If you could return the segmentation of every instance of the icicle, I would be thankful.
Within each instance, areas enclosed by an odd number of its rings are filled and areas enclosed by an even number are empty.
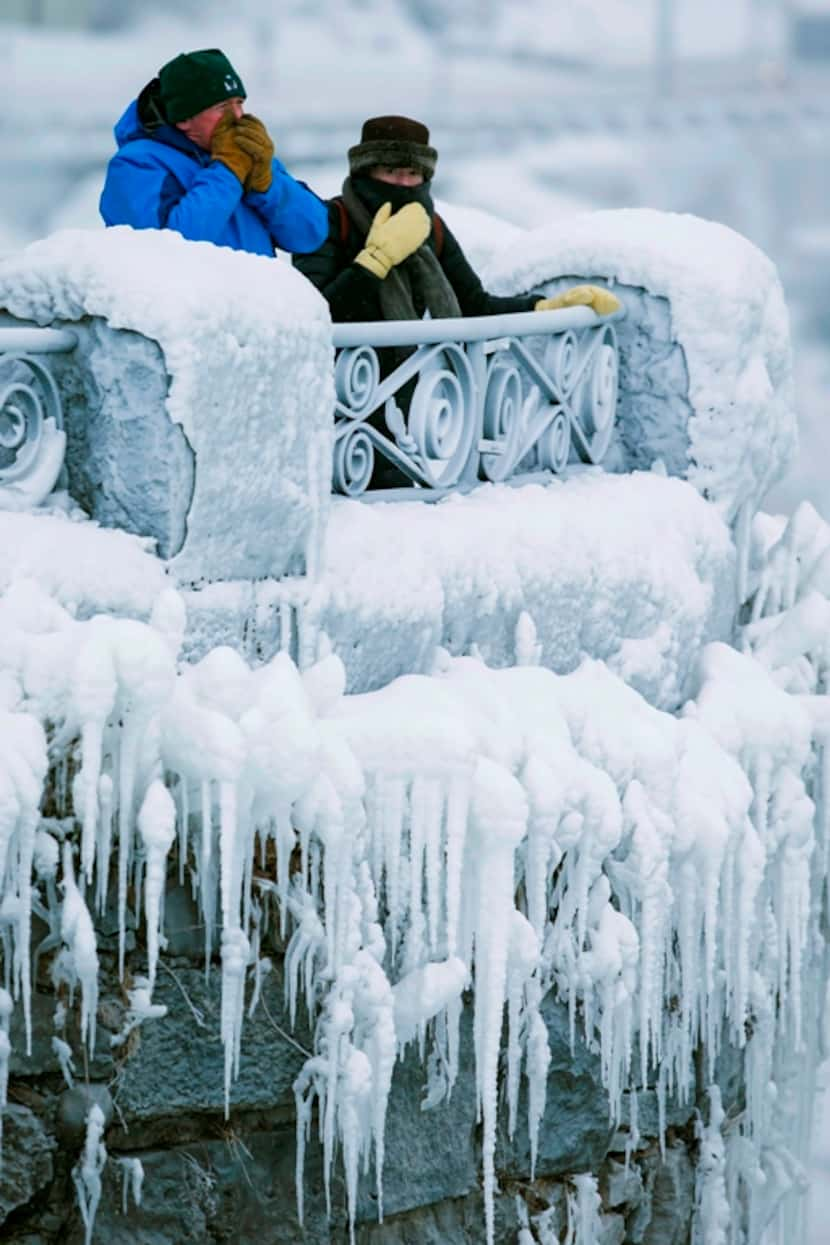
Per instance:
[[[146,860],[145,904],[147,937],[149,990],[151,995],[154,987],[159,947],[161,905],[166,879],[167,856],[175,840],[176,807],[172,797],[162,782],[156,779],[149,787],[138,815],[138,829],[144,844]]]
[[[382,790],[383,794],[381,814],[384,846],[385,878],[387,909],[387,927],[391,953],[394,961],[396,953],[398,935],[402,916],[400,908],[400,868],[406,792],[404,780],[396,776],[389,776],[384,781]]]
[[[540,947],[539,940],[533,928],[522,914],[514,909],[510,918],[507,968],[508,1036],[508,1070],[507,1085],[508,1117],[508,1133],[512,1140],[515,1131],[518,1102],[520,1068],[522,1051],[520,1036],[526,982],[539,964]]]
[[[72,1089],[74,1085],[74,1079],[75,1073],[72,1050],[68,1043],[55,1034],[51,1041],[52,1050],[58,1060],[63,1078],[68,1088]]]
[[[532,616],[526,611],[522,611],[516,623],[514,644],[515,656],[515,665],[520,666],[537,666],[541,665],[542,646],[537,639],[537,630]]]
[[[188,852],[189,814],[189,785],[186,779],[180,778],[179,783],[180,808],[179,813],[178,874],[180,887],[184,886]]]
[[[119,844],[118,857],[118,968],[120,980],[124,981],[124,972],[126,937],[126,918],[128,871],[132,853],[133,809],[137,760],[140,738],[138,732],[140,725],[136,715],[127,711],[120,744],[119,767],[119,798],[118,821]]]
[[[731,1223],[730,1205],[727,1197],[725,1173],[726,1169],[725,1150],[722,1129],[725,1116],[722,1108],[720,1090],[717,1085],[710,1085],[709,1090],[709,1124],[705,1128],[698,1118],[696,1133],[699,1146],[699,1154],[696,1173],[695,1211],[693,1225],[692,1245],[729,1245],[729,1230]]]
[[[97,861],[97,908],[100,915],[104,913],[107,902],[112,841],[114,796],[113,781],[109,773],[101,773],[98,786],[98,840],[96,849]]]
[[[528,1083],[528,1127],[531,1157],[530,1180],[534,1181],[538,1149],[539,1129],[545,1112],[547,1091],[547,1079],[551,1058],[547,1027],[538,1009],[538,998],[534,997],[533,1001],[528,1010],[528,1025],[526,1067]],[[535,985],[535,995],[538,994],[538,983],[530,983]]]
[[[244,1011],[244,995],[245,973],[250,957],[250,945],[243,931],[238,928],[225,927],[222,932],[221,957],[222,961],[221,1026],[221,1037],[224,1049],[224,1086],[225,1118],[229,1118],[229,1103],[232,1078],[238,1073],[241,1033]]]
[[[7,990],[0,986],[0,1166],[2,1164],[3,1118],[7,1097],[11,1044],[9,1036],[10,1023],[13,1006],[13,1002],[11,996]]]
[[[496,1130],[498,1058],[504,1007],[509,929],[512,918],[514,879],[513,859],[514,849],[525,833],[528,813],[524,792],[515,778],[503,766],[481,759],[476,770],[472,820],[475,833],[479,872],[478,910],[475,934],[476,978],[474,1028],[477,1090],[483,1118],[483,1161],[486,1232],[488,1245],[493,1245],[495,1176],[494,1165]]]
[[[82,765],[77,778],[78,799],[74,801],[76,814],[82,822],[81,857],[81,873],[87,884],[92,882],[96,842],[100,777],[105,725],[115,706],[118,685],[111,643],[111,620],[105,616],[92,620],[86,639],[76,657],[72,674],[74,708],[81,722]]]
[[[141,1205],[143,1193],[144,1171],[142,1161],[134,1157],[123,1157],[118,1160],[122,1173],[122,1213],[125,1217],[128,1212],[128,1205],[130,1196],[137,1207]]]
[[[280,904],[280,935],[284,939],[286,935],[288,911],[288,894],[291,858],[296,842],[296,838],[291,820],[289,807],[281,806],[276,811],[275,819],[276,825],[277,880]]]
[[[85,1228],[85,1245],[91,1245],[95,1219],[102,1190],[102,1173],[107,1160],[107,1153],[103,1138],[105,1120],[102,1110],[97,1104],[93,1104],[88,1113],[84,1147],[79,1162],[72,1168],[72,1176],[82,1220]]]
[[[75,881],[71,842],[65,841],[63,845],[63,875],[64,897],[61,919],[61,935],[70,952],[73,972],[81,984],[82,996],[81,1021],[81,1040],[88,1040],[90,1055],[94,1052],[98,995],[98,959],[94,927],[88,910]]]
[[[574,1193],[569,1189],[567,1198],[568,1220],[568,1229],[566,1245],[595,1245],[602,1237],[602,1221],[600,1216],[601,1200],[598,1192],[596,1178],[590,1173],[573,1176]]]
[[[234,785],[223,781],[219,786],[221,893],[221,904],[223,925],[227,930],[239,924],[240,917],[240,906],[242,879],[244,869],[238,831],[236,791]]]
[[[438,931],[441,912],[441,898],[443,887],[442,852],[444,800],[439,779],[427,780],[424,796],[425,842],[424,858],[426,871],[427,901],[427,927],[430,954],[435,954],[438,947]]]
[[[462,871],[469,810],[470,786],[467,776],[453,775],[450,782],[447,800],[446,823],[446,879],[447,945],[448,956],[458,953],[458,935]]]
[[[201,849],[199,870],[200,874],[200,905],[205,927],[205,974],[208,978],[213,941],[214,891],[212,880],[212,852],[213,824],[211,790],[210,782],[204,779],[201,784]]]

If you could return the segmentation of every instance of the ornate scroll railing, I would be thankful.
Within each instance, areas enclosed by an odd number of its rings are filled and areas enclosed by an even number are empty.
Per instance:
[[[0,509],[23,509],[40,504],[53,489],[63,464],[65,445],[62,405],[58,388],[48,364],[42,356],[70,352],[76,346],[76,336],[70,330],[15,326],[6,317],[0,320]]]
[[[502,482],[536,472],[562,472],[571,459],[598,464],[604,459],[612,438],[617,398],[618,356],[614,324],[625,312],[602,318],[586,307],[475,318],[340,324],[334,326],[336,400],[333,487],[338,492],[357,497],[369,490],[376,467],[384,460],[421,489],[423,498],[469,488],[481,481]],[[397,494],[384,487],[374,494],[385,499]]]

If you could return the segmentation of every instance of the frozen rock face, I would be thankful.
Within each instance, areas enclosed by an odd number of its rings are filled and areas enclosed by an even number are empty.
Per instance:
[[[620,463],[625,468],[662,458],[670,470],[686,476],[708,499],[717,502],[731,521],[747,502],[753,511],[790,462],[796,443],[788,315],[775,265],[748,240],[724,226],[689,215],[632,209],[586,213],[533,230],[493,257],[484,274],[491,289],[505,293],[535,288],[552,291],[579,281],[597,281],[619,289],[632,321],[619,324],[622,356],[621,443],[627,454]]]
[[[136,333],[112,329],[104,320],[94,319],[71,325],[79,340],[73,355],[55,358],[52,368],[62,392],[67,443],[66,468],[69,493],[100,523],[154,539],[160,557],[168,559],[180,552],[185,540],[188,514],[194,495],[195,455],[180,425],[171,422],[166,407],[168,380],[164,359],[158,344]]]
[[[689,378],[684,348],[674,335],[670,304],[667,298],[655,296],[636,286],[619,284],[614,289],[625,304],[625,318],[616,324],[619,352],[619,394],[614,438],[603,465],[608,470],[623,472],[649,469],[657,462],[662,462],[669,474],[686,478],[690,464],[690,425],[694,414],[689,395]],[[551,296],[583,279],[567,277],[545,285]]]
[[[27,322],[79,326],[80,354],[59,366],[68,400],[70,432],[69,476],[76,497],[99,521],[155,538],[180,582],[306,574],[316,564],[329,496],[333,397],[329,316],[326,304],[311,285],[285,263],[182,239],[177,233],[118,229],[103,231],[67,231],[33,245],[0,265],[0,308]]]
[[[146,1022],[124,1048],[117,1048],[119,1117],[107,1130],[108,1161],[93,1240],[119,1245],[233,1239],[246,1245],[261,1239],[281,1245],[325,1245],[347,1237],[345,1191],[339,1172],[332,1175],[332,1219],[327,1219],[319,1152],[312,1146],[305,1161],[306,1213],[303,1227],[297,1221],[295,1191],[296,1142],[291,1087],[312,1039],[303,1023],[293,1029],[282,999],[281,971],[269,988],[267,1014],[261,1007],[246,1026],[231,1126],[221,1120],[221,1050],[214,1033],[221,1009],[218,975],[206,984],[199,951],[167,956],[172,971],[159,979],[154,998],[168,1009],[166,1017]],[[497,1155],[500,1191],[496,1203],[496,1240],[513,1241],[528,1220],[539,1234],[541,1221],[566,1233],[570,1173],[591,1170],[600,1174],[603,1235],[596,1243],[685,1241],[694,1189],[691,1128],[676,1128],[663,1166],[656,1152],[655,1133],[646,1130],[627,1168],[623,1160],[627,1129],[611,1134],[597,1056],[580,1044],[570,1052],[567,1007],[549,997],[543,1008],[552,1054],[536,1180],[531,1180],[522,1103],[517,1137],[510,1143],[503,1128]],[[379,1225],[373,1172],[360,1179],[355,1239],[363,1245],[467,1245],[484,1241],[470,1007],[461,1025],[461,1073],[450,1100],[424,1112],[424,1070],[414,1050],[395,1070],[388,1112],[384,1190],[384,1223]],[[71,1188],[63,1177],[82,1141],[63,1141],[27,1107],[7,1107],[0,1187],[0,1235],[12,1245],[60,1240],[79,1245],[84,1239]],[[60,1088],[56,1064],[18,1059],[14,1070],[17,1092],[25,1097],[33,1080],[54,1071],[53,1088]],[[142,1202],[123,1211],[127,1161],[138,1154],[145,1169]],[[124,1011],[113,979],[103,993],[102,1012],[117,1028]],[[39,1111],[60,1116],[64,1100],[74,1091],[38,1096]],[[103,1093],[114,1072],[99,1068],[91,1091]],[[192,929],[200,944],[204,931],[196,917]]]

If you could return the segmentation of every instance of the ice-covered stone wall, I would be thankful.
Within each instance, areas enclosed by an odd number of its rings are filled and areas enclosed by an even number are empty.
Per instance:
[[[618,460],[621,467],[648,466],[659,457],[671,472],[685,476],[732,521],[745,506],[757,511],[766,491],[780,477],[795,452],[796,435],[787,311],[775,265],[756,247],[726,226],[691,216],[640,209],[592,212],[528,232],[492,257],[484,275],[499,293],[538,287],[552,291],[578,280],[597,280],[618,289],[630,314],[619,327],[622,365]]]
[[[67,401],[68,481],[72,496],[99,522],[154,538],[179,582],[306,575],[315,566],[329,498],[333,392],[329,318],[323,300],[288,264],[189,241],[172,232],[134,231],[127,227],[100,232],[71,231],[35,244],[0,265],[0,306],[22,321],[77,327],[80,343],[77,352],[54,365]]]
[[[350,1215],[360,1242],[572,1241],[686,1245],[692,1221],[702,1240],[739,1207],[733,1226],[755,1245],[768,1217],[798,1238],[780,1199],[798,1183],[797,1153],[813,1091],[824,968],[821,930],[826,890],[826,698],[830,531],[807,509],[789,523],[757,523],[741,646],[704,646],[682,714],[663,713],[599,661],[560,677],[540,668],[531,628],[520,641],[522,664],[499,670],[439,651],[432,676],[406,676],[369,695],[344,696],[344,669],[330,654],[300,674],[285,656],[249,666],[227,649],[175,668],[183,631],[182,601],[143,565],[134,539],[98,529],[83,591],[107,593],[111,613],[79,620],[63,566],[33,559],[40,583],[13,578],[0,593],[3,850],[2,949],[14,998],[0,989],[0,1070],[8,1081],[0,1191],[4,1241],[81,1242],[95,1215],[93,1241],[195,1241],[220,1236],[314,1243],[345,1239]],[[64,564],[91,534],[68,517],[24,518],[63,532]],[[152,605],[149,612],[101,567],[108,544]],[[306,1135],[316,1096],[323,1136]],[[302,1227],[294,1195],[304,1190]]]
[[[520,1245],[687,1245],[689,1239],[757,1245],[769,1219],[783,1240],[800,1239],[790,1202],[812,1094],[825,959],[830,531],[806,509],[789,524],[759,519],[740,571],[733,535],[791,445],[787,346],[774,275],[745,250],[746,309],[731,291],[734,357],[704,331],[701,297],[731,289],[726,276],[688,280],[699,252],[661,268],[633,262],[638,226],[619,244],[620,270],[576,243],[552,271],[546,235],[528,284],[570,273],[631,282],[618,465],[653,469],[616,475],[593,470],[521,491],[492,485],[433,507],[329,503],[330,342],[323,303],[283,268],[222,255],[127,231],[46,242],[0,270],[0,300],[17,316],[79,325],[82,346],[61,377],[70,401],[70,473],[117,524],[116,492],[131,510],[151,494],[159,559],[147,540],[88,524],[64,497],[40,515],[0,515],[0,721],[7,744],[0,753],[0,1102],[3,1098],[0,1230],[8,1242],[338,1241],[380,1245],[516,1242]],[[178,493],[157,463],[137,491],[127,464],[145,438],[172,458]],[[729,424],[728,451],[718,458],[713,419]],[[132,273],[123,301],[112,273]],[[165,284],[155,248],[171,260]]]

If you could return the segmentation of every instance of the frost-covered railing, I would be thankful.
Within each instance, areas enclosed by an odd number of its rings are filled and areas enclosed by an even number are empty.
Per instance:
[[[40,503],[53,488],[63,463],[65,447],[62,403],[57,385],[48,364],[41,356],[73,351],[77,336],[69,330],[50,328],[11,326],[0,319],[0,508],[19,508]]]
[[[614,426],[618,384],[617,339],[612,322],[625,312],[601,318],[586,307],[470,318],[340,324],[334,327],[336,404],[333,489],[355,497],[368,490],[378,454],[413,482],[436,495],[473,486],[479,479],[500,482],[531,471],[562,472],[573,455],[582,462],[599,464],[608,450]],[[392,355],[395,367],[385,375],[379,350]]]

